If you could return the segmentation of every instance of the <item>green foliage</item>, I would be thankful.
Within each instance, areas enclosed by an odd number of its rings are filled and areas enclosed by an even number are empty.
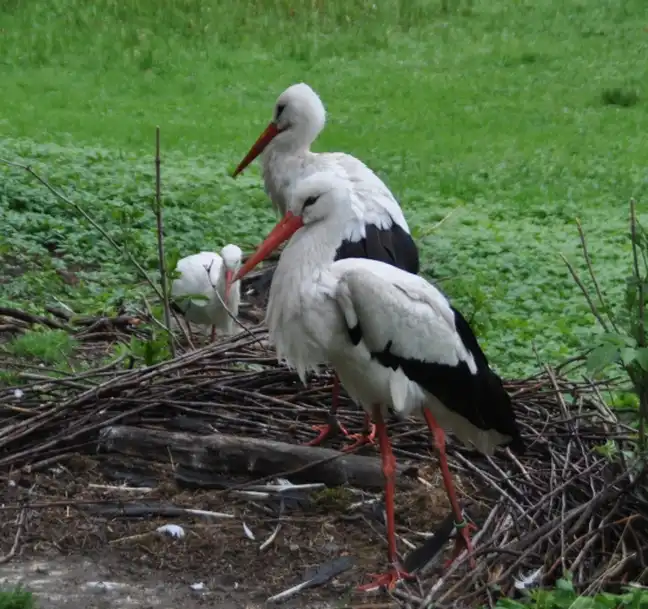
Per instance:
[[[648,416],[648,235],[637,218],[635,200],[630,201],[630,228],[631,254],[629,258],[629,274],[626,280],[625,297],[619,306],[612,306],[604,295],[590,260],[590,255],[582,228],[578,225],[584,255],[593,287],[589,290],[572,265],[566,260],[569,269],[604,332],[587,357],[586,366],[592,374],[600,374],[611,366],[617,366],[626,372],[635,392],[639,408],[639,446],[643,455],[646,449],[645,426]]]
[[[597,246],[596,265],[610,301],[623,297],[616,278],[630,248],[617,237],[625,223],[623,203],[644,184],[646,171],[640,160],[648,155],[648,114],[641,111],[646,87],[644,60],[648,48],[643,0],[557,3],[546,0],[536,2],[409,0],[264,0],[253,3],[207,0],[100,0],[88,4],[77,0],[8,0],[0,11],[2,86],[0,157],[25,160],[84,208],[157,279],[155,224],[153,216],[155,126],[160,124],[167,260],[234,242],[250,250],[270,228],[275,218],[263,190],[257,166],[233,181],[228,175],[269,119],[276,95],[291,82],[306,80],[323,96],[330,118],[315,150],[345,150],[361,158],[392,187],[421,246],[423,272],[443,280],[440,286],[472,320],[491,361],[509,375],[524,374],[537,366],[533,346],[546,362],[572,355],[591,343],[593,318],[557,258],[557,250],[573,258],[578,251],[568,222],[580,214]],[[0,166],[0,303],[39,309],[58,298],[79,312],[111,312],[123,300],[134,301],[150,291],[127,263],[71,210],[22,171]],[[601,103],[602,90],[636,91],[639,103],[633,107]],[[428,229],[454,210],[454,215],[430,235]],[[73,271],[79,282],[71,286],[60,273]]]
[[[624,608],[631,609],[648,609],[648,589],[633,585],[625,588],[624,592],[620,594],[600,593],[593,596],[580,596],[575,592],[571,583],[568,579],[560,579],[553,590],[536,590],[526,593],[529,595],[523,601],[519,601],[506,598],[498,600],[496,607],[500,609],[620,609]]]
[[[4,351],[18,358],[34,359],[47,364],[56,364],[70,356],[78,342],[64,330],[39,329],[28,330],[2,347]]]
[[[129,345],[126,347],[122,345],[121,350],[126,352],[131,356],[146,366],[149,366],[160,363],[169,359],[171,355],[169,345],[168,336],[166,332],[154,332],[152,338],[144,340],[132,337]]]
[[[34,600],[32,593],[24,590],[19,587],[13,590],[0,590],[0,609],[32,609],[35,607]]]

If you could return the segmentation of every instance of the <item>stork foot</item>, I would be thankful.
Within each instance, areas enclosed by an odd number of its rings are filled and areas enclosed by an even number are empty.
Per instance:
[[[319,435],[314,439],[304,444],[307,446],[318,446],[326,440],[334,437],[341,433],[349,437],[349,432],[340,424],[335,416],[330,416],[326,425],[315,425],[311,428],[319,432]]]
[[[476,565],[473,553],[473,548],[471,540],[471,531],[477,530],[476,525],[464,521],[461,525],[457,527],[458,534],[455,543],[454,549],[450,559],[448,559],[444,565],[444,569],[448,568],[465,549],[468,552],[469,558],[469,566],[471,569],[475,569]]]
[[[357,448],[366,444],[375,444],[376,427],[372,422],[368,431],[363,431],[362,433],[354,434],[347,434],[349,439],[353,439],[356,441],[354,443],[344,447],[341,452],[349,452],[354,450]]]
[[[365,584],[357,587],[357,590],[362,592],[373,591],[382,588],[386,588],[388,591],[394,589],[399,580],[404,580],[411,581],[416,579],[416,576],[398,568],[393,567],[390,571],[384,574],[371,574],[372,581],[368,584]]]

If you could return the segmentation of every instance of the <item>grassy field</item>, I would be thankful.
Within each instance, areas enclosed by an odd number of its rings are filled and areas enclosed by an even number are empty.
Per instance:
[[[647,84],[648,18],[643,0],[518,0],[449,0],[446,8],[440,0],[261,0],[251,3],[205,0],[52,0],[7,0],[0,10],[1,127],[0,157],[28,162],[92,214],[114,237],[126,243],[148,269],[155,269],[155,235],[152,214],[154,128],[162,129],[168,248],[171,254],[218,247],[231,240],[251,248],[271,226],[274,218],[264,195],[257,166],[235,182],[227,175],[268,121],[276,96],[291,83],[305,80],[323,96],[330,120],[315,149],[347,151],[363,159],[386,180],[400,201],[421,247],[424,272],[443,279],[441,286],[471,316],[493,362],[507,374],[520,374],[536,366],[533,345],[549,361],[572,354],[589,341],[595,324],[558,255],[562,252],[582,266],[574,218],[580,217],[588,233],[600,279],[612,297],[620,295],[628,269],[627,202],[634,195],[642,212],[648,150]],[[144,288],[128,266],[78,215],[20,170],[0,166],[0,303],[35,308],[59,299],[78,311],[109,309],[122,297],[133,298]],[[425,231],[452,210],[456,212],[433,234]]]

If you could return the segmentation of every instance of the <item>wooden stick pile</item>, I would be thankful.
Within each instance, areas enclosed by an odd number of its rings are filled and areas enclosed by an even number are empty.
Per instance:
[[[467,571],[465,560],[458,561],[445,573],[434,567],[422,572],[418,587],[404,586],[397,595],[409,606],[479,606],[522,586],[549,585],[569,571],[578,590],[588,592],[630,581],[648,582],[648,508],[643,471],[626,463],[624,453],[635,430],[618,422],[601,397],[604,386],[558,378],[549,368],[532,378],[507,382],[529,450],[522,459],[503,451],[491,460],[450,441],[448,450],[453,471],[472,489],[465,501],[467,511],[480,527],[475,539],[478,569]],[[280,365],[267,345],[266,329],[256,326],[229,339],[179,356],[172,360],[142,369],[127,369],[122,357],[103,367],[75,374],[42,375],[27,384],[0,389],[0,474],[18,469],[25,472],[48,467],[77,453],[94,453],[101,429],[117,424],[159,430],[247,436],[300,444],[315,436],[310,426],[323,421],[331,399],[332,376],[325,372],[312,376],[305,388],[293,372]],[[437,462],[424,425],[413,421],[396,421],[390,426],[395,452],[401,462],[416,465]],[[363,413],[344,397],[339,417],[346,428],[360,429]]]

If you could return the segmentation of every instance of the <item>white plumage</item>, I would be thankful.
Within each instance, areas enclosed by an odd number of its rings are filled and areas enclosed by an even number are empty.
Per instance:
[[[313,89],[305,83],[298,83],[287,88],[278,98],[275,105],[272,121],[236,170],[235,175],[242,171],[258,154],[262,153],[263,175],[266,190],[274,206],[282,215],[286,212],[296,183],[312,174],[320,172],[330,172],[341,178],[348,180],[355,196],[364,204],[362,216],[349,219],[341,234],[342,240],[358,241],[366,237],[366,225],[374,225],[381,230],[390,229],[394,223],[409,233],[409,228],[398,202],[382,180],[365,164],[354,156],[344,153],[312,153],[310,147],[325,126],[326,112],[322,101]]]
[[[234,321],[223,305],[236,317],[240,301],[240,281],[233,282],[234,275],[240,268],[242,256],[241,250],[237,245],[228,244],[222,249],[220,254],[213,252],[202,252],[185,257],[177,263],[176,270],[180,275],[172,281],[171,292],[176,310],[182,314],[187,322],[212,326],[212,341],[217,331],[225,335],[232,334]]]
[[[426,362],[451,366],[464,362],[472,374],[478,373],[474,356],[465,346],[456,328],[454,314],[448,301],[438,289],[421,277],[375,260],[352,258],[329,262],[341,228],[349,216],[359,213],[362,205],[355,197],[347,182],[329,174],[318,174],[302,182],[296,191],[293,207],[289,211],[298,211],[306,225],[294,235],[281,255],[270,291],[266,320],[279,357],[296,370],[303,382],[307,371],[329,364],[334,368],[350,397],[371,414],[374,405],[380,404],[385,417],[389,408],[404,416],[419,414],[422,406],[429,408],[440,423],[464,442],[490,454],[503,439],[495,429],[486,433],[450,411],[431,394],[407,378],[402,371],[385,368],[370,353],[383,351],[390,340],[392,353]],[[347,330],[358,324],[362,330],[362,340],[354,346]],[[317,205],[301,210],[304,201],[318,195]]]
[[[402,416],[415,415],[424,417],[438,444],[444,481],[458,523],[462,518],[445,456],[443,428],[452,432],[464,443],[490,455],[498,445],[508,444],[519,453],[524,449],[509,398],[498,376],[492,371],[467,322],[438,289],[422,278],[376,260],[353,258],[331,261],[340,236],[349,220],[362,215],[364,205],[349,182],[332,173],[318,173],[298,183],[285,217],[238,273],[240,278],[292,235],[281,256],[271,286],[266,321],[279,357],[296,369],[303,382],[307,371],[325,363],[333,367],[350,396],[373,417],[379,435],[385,475],[390,562],[396,561],[393,517],[394,463],[384,421],[389,409]],[[381,581],[390,584],[403,574],[398,568]],[[468,531],[464,526],[459,539],[471,551]]]
[[[358,203],[357,213],[347,214],[336,236],[336,246],[330,250],[330,261],[346,258],[367,258],[381,261],[413,273],[419,273],[418,250],[409,232],[409,228],[399,204],[382,180],[360,160],[346,153],[312,153],[310,147],[325,125],[326,113],[320,97],[305,82],[290,86],[280,95],[275,104],[273,119],[235,170],[234,177],[244,170],[258,155],[262,154],[264,184],[273,206],[283,214],[287,211],[296,183],[316,173],[328,172],[345,181]],[[338,405],[339,383],[335,377],[332,403],[328,416],[329,424],[315,427],[322,432],[310,445],[316,445],[339,430],[348,433],[336,422],[335,415]],[[359,440],[347,449],[372,440],[373,434],[369,432],[369,421],[365,420],[365,433],[353,436]],[[266,276],[263,285],[270,281]]]

